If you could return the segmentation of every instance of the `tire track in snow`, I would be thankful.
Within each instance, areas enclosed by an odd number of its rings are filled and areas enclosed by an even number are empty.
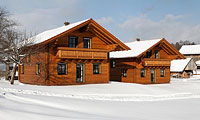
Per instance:
[[[45,92],[33,90],[24,90],[20,89],[4,88],[0,87],[0,90],[6,92],[19,94],[34,95],[48,96],[57,97],[62,97],[76,99],[84,99],[93,100],[110,101],[135,101],[139,102],[148,101],[161,101],[166,100],[183,99],[200,98],[200,96],[199,94],[185,93],[175,93],[171,94],[157,95],[152,95],[134,94],[61,94]]]

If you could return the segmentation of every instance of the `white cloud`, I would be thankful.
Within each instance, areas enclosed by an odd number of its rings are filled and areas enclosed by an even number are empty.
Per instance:
[[[103,17],[99,19],[97,19],[97,22],[102,25],[108,25],[114,22],[112,17]]]
[[[51,29],[57,27],[62,26],[65,21],[69,21],[70,22],[74,20],[79,19],[84,16],[84,10],[77,4],[79,4],[77,0],[73,1],[74,0],[63,1],[65,0],[56,0],[55,3],[55,4],[59,5],[57,7],[49,8],[36,8],[30,11],[27,11],[23,13],[19,13],[12,16],[12,18],[16,20],[16,21],[21,24],[20,29],[24,29],[28,31],[28,32],[39,33],[45,30]]]
[[[164,37],[165,38],[171,42],[174,42],[182,40],[186,40],[193,41],[197,43],[200,43],[200,24],[196,25],[192,25],[188,23],[182,22],[183,19],[188,17],[188,15],[177,15],[177,16],[169,14],[170,15],[166,15],[163,19],[157,21],[155,20],[150,19],[146,16],[134,17],[128,19],[124,22],[121,24],[119,24],[119,29],[121,29],[125,31],[129,31],[129,34],[131,34],[131,38],[128,39],[133,40],[135,40],[135,38],[147,39],[160,38]]]

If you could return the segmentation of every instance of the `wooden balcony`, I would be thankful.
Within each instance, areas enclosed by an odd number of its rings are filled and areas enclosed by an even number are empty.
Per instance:
[[[170,66],[171,62],[171,60],[167,59],[152,59],[147,58],[143,59],[143,66]]]
[[[74,48],[62,47],[58,47],[57,49],[58,51],[56,55],[57,58],[61,58],[76,59],[108,59],[107,53],[109,52],[106,50],[94,49],[78,48]]]

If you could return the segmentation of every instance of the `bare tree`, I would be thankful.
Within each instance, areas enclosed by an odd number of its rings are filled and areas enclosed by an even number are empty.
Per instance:
[[[12,70],[10,83],[13,84],[14,84],[14,78],[16,73],[16,69],[18,65],[22,64],[24,59],[32,53],[34,47],[36,47],[32,44],[34,43],[33,37],[27,36],[26,32],[20,32],[15,29],[15,28],[17,24],[11,20],[9,18],[9,13],[4,9],[0,8],[0,42],[2,47],[2,51],[0,52],[4,53],[0,56],[0,61],[6,64],[9,63],[13,63],[13,70]]]

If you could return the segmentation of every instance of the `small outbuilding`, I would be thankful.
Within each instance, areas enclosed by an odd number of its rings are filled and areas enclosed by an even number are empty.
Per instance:
[[[197,72],[197,66],[193,59],[194,58],[189,58],[185,59],[173,60],[171,61],[170,72],[172,77],[187,78],[188,78],[192,75]]]
[[[197,74],[200,74],[200,60],[198,60],[197,62],[196,60],[197,70]]]

